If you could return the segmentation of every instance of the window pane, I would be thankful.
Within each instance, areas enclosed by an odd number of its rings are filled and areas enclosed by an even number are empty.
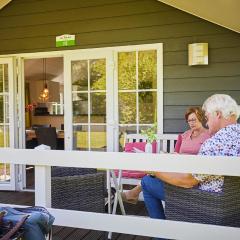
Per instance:
[[[120,90],[127,89],[136,89],[136,52],[124,52],[118,54],[118,87]]]
[[[106,123],[106,94],[104,93],[91,93],[91,123]]]
[[[156,92],[140,92],[139,95],[139,123],[142,124],[148,124],[153,123],[157,121],[157,97]]]
[[[82,150],[88,150],[89,145],[88,142],[88,126],[74,126],[73,129],[73,149]]]
[[[2,98],[4,99],[5,111],[5,117],[4,115],[5,119],[5,123],[9,123],[9,119],[10,121],[9,116],[10,116],[9,111],[9,97],[10,96],[6,95]]]
[[[90,139],[90,145],[91,151],[107,151],[107,147],[106,132],[106,126],[91,126]]]
[[[4,73],[4,69],[3,71],[4,65],[2,64],[0,64],[0,92],[3,92],[3,85]]]
[[[4,88],[5,92],[8,92],[9,91],[8,86],[8,66],[6,63],[4,66]]]
[[[72,79],[72,90],[74,91],[87,90],[88,88],[88,64],[87,60],[83,60],[79,61],[72,61],[71,69]]]
[[[136,123],[136,93],[119,93],[119,123],[122,124],[128,124],[132,123],[132,124]]]
[[[88,94],[86,93],[74,93],[73,96],[72,100],[73,102],[73,123],[87,123],[88,121]]]
[[[3,183],[9,182],[10,180],[10,164],[8,164],[0,163],[0,184]]]
[[[136,126],[121,126],[119,129],[119,151],[124,151],[124,139],[125,133],[128,134],[133,134],[137,133]]]
[[[105,59],[97,59],[95,60],[91,60],[90,63],[90,80],[91,90],[105,90],[106,88],[106,63]]]
[[[9,131],[9,126],[5,126],[7,125],[3,126],[0,126],[0,147],[8,147],[10,146]]]
[[[4,107],[3,96],[0,96],[0,123],[3,123],[4,121]]]
[[[150,51],[140,51],[138,54],[138,88],[141,89],[156,89],[157,87],[157,52],[156,50],[152,50]]]

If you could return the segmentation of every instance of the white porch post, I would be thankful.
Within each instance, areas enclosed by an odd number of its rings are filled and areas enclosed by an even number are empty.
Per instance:
[[[35,205],[37,206],[41,206],[50,208],[51,206],[51,166],[35,166]]]

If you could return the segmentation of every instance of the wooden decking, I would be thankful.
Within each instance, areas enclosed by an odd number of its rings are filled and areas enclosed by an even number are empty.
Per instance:
[[[104,232],[90,230],[84,229],[69,228],[65,227],[53,226],[53,240],[103,240],[107,239],[107,234]],[[0,191],[0,203],[12,204],[29,205],[34,205],[34,193],[30,192],[16,192]],[[140,202],[136,205],[125,204],[125,207],[127,214],[132,215],[146,216],[146,211],[143,202]],[[137,236],[115,233],[114,232],[112,239],[115,240],[150,240],[151,238],[141,236]]]

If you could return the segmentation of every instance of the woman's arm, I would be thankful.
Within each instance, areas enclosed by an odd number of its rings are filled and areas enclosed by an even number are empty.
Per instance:
[[[155,172],[155,177],[156,177],[163,181],[172,185],[173,185],[185,188],[191,188],[195,186],[196,185],[198,185],[199,181],[196,180],[192,175],[193,174],[185,173],[179,173],[161,172]]]

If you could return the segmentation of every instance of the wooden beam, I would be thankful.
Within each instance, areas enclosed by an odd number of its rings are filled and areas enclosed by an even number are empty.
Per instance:
[[[4,7],[10,2],[12,1],[10,0],[0,0],[0,10]]]

